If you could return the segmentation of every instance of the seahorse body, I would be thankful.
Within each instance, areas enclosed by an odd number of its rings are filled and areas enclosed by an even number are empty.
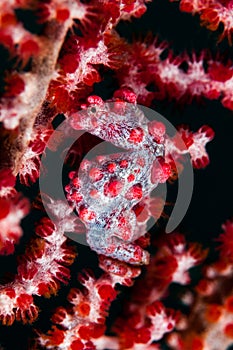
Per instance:
[[[87,241],[92,249],[101,254],[134,264],[148,263],[149,256],[147,252],[133,242],[146,233],[146,223],[138,223],[134,209],[136,205],[149,195],[152,190],[161,182],[165,182],[170,173],[170,167],[163,161],[164,149],[164,138],[165,128],[161,123],[154,121],[150,122],[135,105],[125,104],[125,108],[120,112],[114,110],[114,105],[100,106],[91,106],[86,110],[74,114],[71,118],[71,125],[76,129],[83,129],[127,151],[125,152],[101,156],[97,156],[93,161],[83,160],[78,171],[71,173],[71,184],[65,188],[68,192],[67,199],[75,203],[76,209],[87,230]]]

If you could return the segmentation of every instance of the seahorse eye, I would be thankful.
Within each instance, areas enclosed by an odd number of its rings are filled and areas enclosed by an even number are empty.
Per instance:
[[[96,113],[96,107],[91,107],[90,111],[93,113]]]

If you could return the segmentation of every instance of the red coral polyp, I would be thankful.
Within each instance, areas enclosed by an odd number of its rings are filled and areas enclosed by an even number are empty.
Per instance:
[[[226,81],[231,79],[233,75],[233,69],[231,66],[223,65],[222,63],[218,62],[214,62],[208,66],[208,73],[212,80],[222,82],[226,82]]]
[[[70,16],[70,13],[69,9],[65,8],[58,8],[56,11],[56,18],[59,22],[63,22],[67,20]]]
[[[15,74],[13,74],[5,79],[6,85],[5,91],[4,95],[7,97],[15,97],[20,94],[24,91],[25,85],[24,81],[19,75]]]
[[[24,60],[26,60],[33,56],[37,55],[39,52],[39,45],[35,40],[31,39],[27,39],[23,41],[20,46],[19,49],[20,54]]]

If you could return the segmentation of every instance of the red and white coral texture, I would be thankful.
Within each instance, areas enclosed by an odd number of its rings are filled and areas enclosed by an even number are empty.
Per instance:
[[[214,349],[213,338],[218,340],[218,349],[230,346],[233,332],[232,305],[232,222],[224,224],[225,233],[220,236],[220,257],[218,262],[206,267],[201,280],[192,294],[188,294],[183,298],[190,301],[190,315],[185,316],[165,305],[171,283],[187,285],[191,280],[188,270],[202,262],[207,253],[198,244],[186,243],[183,236],[177,233],[157,239],[157,244],[151,245],[145,224],[161,205],[160,200],[149,196],[158,183],[174,179],[183,165],[184,155],[189,152],[194,168],[204,168],[210,162],[205,146],[214,136],[213,130],[205,125],[193,133],[183,125],[173,137],[167,139],[163,125],[143,118],[139,126],[136,102],[148,106],[157,101],[191,103],[196,99],[219,100],[226,109],[233,110],[233,71],[231,59],[215,58],[204,50],[198,53],[175,55],[166,43],[153,39],[127,41],[119,35],[119,26],[123,21],[141,17],[147,10],[147,1],[106,1],[50,0],[34,2],[30,0],[13,0],[0,3],[0,37],[1,51],[7,58],[1,72],[0,128],[2,153],[0,191],[0,253],[12,253],[23,232],[20,222],[29,212],[28,200],[18,194],[19,189],[27,195],[38,180],[41,154],[45,154],[48,138],[54,130],[53,123],[60,112],[69,120],[72,127],[85,130],[126,150],[125,154],[101,157],[88,163],[83,160],[80,172],[74,166],[70,175],[70,184],[66,187],[68,200],[75,206],[79,216],[86,226],[88,242],[98,256],[101,275],[95,278],[93,274],[85,270],[78,276],[82,286],[70,290],[68,307],[59,307],[52,318],[53,328],[45,334],[37,328],[37,347],[72,350],[85,349],[160,349],[165,338],[170,347],[183,350]],[[58,200],[50,199],[51,218],[44,216],[35,226],[36,237],[32,237],[18,263],[17,274],[0,287],[0,312],[2,323],[9,326],[16,320],[28,324],[40,319],[34,296],[47,297],[58,292],[61,285],[70,279],[69,267],[75,258],[73,246],[67,245],[66,232],[80,231],[80,222],[76,222],[70,214],[73,208]],[[180,11],[199,13],[202,21],[211,30],[216,30],[222,22],[224,29],[220,39],[226,36],[231,44],[232,26],[232,1],[192,1],[180,0]],[[113,114],[100,113],[97,120],[90,112],[93,105],[98,115],[103,105],[101,99],[93,94],[98,83],[104,82],[106,72],[112,72],[116,83],[110,98],[119,118],[117,127],[116,119],[110,120]],[[150,263],[135,284],[123,311],[107,330],[106,322],[113,301],[120,295],[122,286],[132,287],[135,278],[139,276],[142,268],[136,265]],[[58,134],[56,148],[63,140],[63,135]],[[165,333],[171,332],[176,326],[176,331],[166,338]],[[149,250],[153,255],[149,263]],[[106,213],[98,204],[106,207]],[[128,102],[132,109],[127,111]]]

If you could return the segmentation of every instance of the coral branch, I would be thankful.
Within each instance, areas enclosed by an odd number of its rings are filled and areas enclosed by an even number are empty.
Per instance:
[[[128,49],[128,56],[121,70],[117,72],[119,81],[121,85],[131,88],[136,93],[138,103],[145,105],[150,105],[153,99],[163,99],[167,98],[190,103],[195,98],[204,97],[211,100],[220,98],[224,107],[233,110],[233,66],[230,60],[225,64],[218,60],[209,57],[206,50],[197,56],[193,51],[191,58],[187,53],[176,57],[170,49],[166,59],[161,60],[161,55],[168,49],[168,45],[164,42],[160,44],[157,39],[153,42],[149,40],[143,43],[137,42],[133,43]],[[149,91],[147,86],[153,86],[155,91]],[[182,68],[182,63],[187,65],[187,70]]]
[[[183,236],[174,232],[173,236],[168,236],[155,242],[159,249],[158,253],[153,258],[150,263],[144,276],[137,280],[132,289],[131,299],[127,302],[122,316],[116,322],[113,329],[120,337],[120,349],[148,349],[150,344],[163,338],[164,334],[172,331],[179,319],[179,312],[167,308],[162,304],[161,300],[167,292],[169,285],[173,282],[184,284],[189,283],[189,277],[188,270],[192,267],[199,263],[205,258],[207,251],[201,250],[201,247],[195,244],[187,245]]]
[[[45,335],[41,333],[38,339],[39,343],[46,349],[56,349],[61,350],[85,349],[89,348],[94,349],[103,349],[108,345],[112,349],[119,349],[117,339],[104,336],[106,328],[105,322],[111,302],[115,299],[118,293],[115,289],[115,285],[124,279],[129,281],[133,278],[137,276],[140,271],[139,269],[129,267],[124,263],[117,263],[118,267],[116,273],[110,275],[106,273],[96,280],[90,271],[84,271],[78,277],[84,288],[82,292],[80,289],[71,289],[68,299],[72,306],[71,310],[59,307],[51,319],[56,325]],[[128,275],[124,273],[128,270]],[[113,259],[111,263],[115,264]]]
[[[28,214],[29,210],[29,204],[28,200],[21,195],[17,193],[11,193],[11,196],[4,197],[0,197],[0,205],[1,209],[0,218],[0,254],[12,254],[14,251],[14,245],[18,243],[20,238],[22,234],[22,228],[20,227],[20,223],[21,219]]]
[[[193,133],[186,128],[188,127],[182,126],[178,128],[178,133],[172,138],[167,138],[165,142],[166,155],[165,158],[168,163],[170,158],[172,167],[172,162],[176,161],[176,165],[180,163],[182,166],[182,157],[186,154],[190,155],[193,167],[198,169],[206,167],[209,163],[209,159],[208,155],[206,151],[206,144],[212,140],[214,136],[214,131],[208,126],[204,124],[197,132]],[[182,138],[183,143],[179,142]]]
[[[232,268],[232,254],[229,254],[230,250],[230,244],[228,249],[225,244],[227,238],[232,239],[232,221],[228,221],[222,228],[226,231],[220,237],[219,241],[223,242],[220,248],[221,253],[218,261],[210,265],[205,266],[203,273],[203,277],[196,287],[196,294],[193,294],[189,307],[191,311],[189,316],[185,317],[186,321],[184,323],[185,327],[178,333],[170,334],[168,341],[172,348],[180,350],[191,350],[196,348],[213,350],[217,348],[226,349],[232,345],[233,306],[232,305],[233,298],[232,281],[233,277]]]
[[[21,51],[18,56],[24,58],[23,52],[27,52],[28,58],[33,56],[32,63],[32,70],[29,72],[22,72],[17,78],[17,89],[8,87],[8,95],[4,96],[1,101],[1,112],[0,119],[4,124],[7,129],[14,129],[18,127],[14,138],[10,131],[6,136],[2,146],[5,152],[5,158],[2,163],[1,167],[5,166],[12,167],[15,174],[17,174],[22,166],[23,157],[27,147],[31,140],[32,136],[34,123],[44,101],[50,81],[54,76],[54,72],[60,50],[68,30],[73,25],[73,17],[65,21],[60,21],[56,17],[56,20],[52,20],[46,23],[43,33],[43,35],[37,36],[33,35],[34,41],[27,38],[26,43],[24,38],[26,34],[22,33],[23,27],[21,23],[16,24],[21,27],[19,31],[13,22],[7,23],[6,29],[3,29],[3,37],[13,41],[11,45],[21,45]],[[73,11],[77,18],[82,20],[86,13],[84,5],[80,6],[80,11]],[[66,6],[71,9],[77,5],[72,1],[66,1]],[[37,45],[37,52],[32,52],[34,46]],[[20,38],[15,36],[17,32],[21,33]],[[10,87],[14,84],[11,77]]]
[[[53,23],[48,26],[47,38],[41,38],[43,45],[43,53],[36,58],[33,63],[33,69],[32,73],[24,73],[22,78],[26,86],[25,90],[12,100],[13,99],[4,98],[1,103],[1,120],[3,121],[6,128],[13,129],[18,126],[18,138],[12,138],[10,131],[4,142],[3,147],[7,156],[2,165],[3,166],[13,167],[14,173],[18,173],[22,163],[22,158],[31,139],[33,130],[34,121],[40,109],[46,94],[48,85],[52,76],[60,48],[67,30],[66,27]]]
[[[219,42],[220,41],[227,37],[230,45],[232,45],[233,23],[233,4],[232,0],[207,0],[209,1],[202,0],[198,0],[194,1],[190,0],[180,0],[180,9],[181,11],[194,14],[198,13],[200,16],[201,24],[205,26],[212,31],[216,31],[219,27],[220,23],[222,23],[224,27],[223,31],[219,38]],[[176,0],[169,0],[172,1],[178,1]]]
[[[55,224],[48,218],[44,217],[37,225],[35,230],[38,237],[33,239],[29,244],[24,255],[21,258],[17,269],[18,271],[13,282],[1,287],[0,292],[0,317],[3,324],[10,325],[16,320],[21,320],[25,323],[34,321],[38,315],[38,309],[33,301],[33,295],[49,297],[51,294],[55,294],[59,287],[60,282],[66,283],[69,278],[69,270],[67,267],[73,262],[75,255],[72,247],[68,247],[65,243],[67,239],[64,235],[64,231],[75,230],[75,222],[70,222],[69,215],[71,210],[66,208],[66,215],[58,217]],[[62,210],[64,215],[64,209],[60,202],[52,202],[51,207],[53,211],[58,210],[60,215]]]

